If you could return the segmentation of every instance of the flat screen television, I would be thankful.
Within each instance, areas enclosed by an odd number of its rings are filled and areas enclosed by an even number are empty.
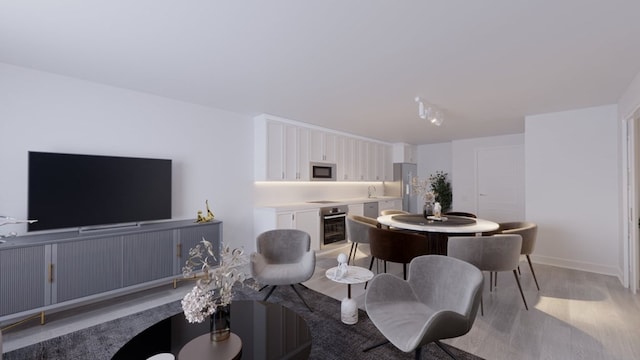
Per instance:
[[[126,157],[36,152],[28,152],[28,218],[39,220],[27,226],[29,231],[134,223],[171,218],[172,160]]]

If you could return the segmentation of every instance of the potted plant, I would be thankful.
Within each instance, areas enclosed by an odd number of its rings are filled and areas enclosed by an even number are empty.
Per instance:
[[[447,174],[442,171],[438,171],[434,174],[430,175],[429,179],[431,191],[435,194],[435,201],[441,204],[443,214],[451,209],[452,199],[452,193],[451,186],[447,178]]]

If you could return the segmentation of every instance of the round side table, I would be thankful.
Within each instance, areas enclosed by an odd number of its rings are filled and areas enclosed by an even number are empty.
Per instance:
[[[358,308],[355,300],[351,298],[351,285],[354,284],[364,283],[372,279],[374,275],[371,271],[365,268],[357,266],[348,266],[347,272],[341,278],[336,278],[336,273],[338,268],[337,266],[327,270],[325,274],[328,279],[340,283],[347,284],[347,296],[342,300],[341,307],[341,321],[346,324],[356,324],[358,321]]]

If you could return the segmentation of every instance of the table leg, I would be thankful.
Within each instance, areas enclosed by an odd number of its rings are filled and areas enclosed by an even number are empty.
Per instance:
[[[347,284],[348,289],[347,293],[347,297],[342,300],[341,307],[341,319],[343,323],[348,324],[356,324],[358,321],[358,310],[356,301],[353,299],[351,299],[351,284]]]

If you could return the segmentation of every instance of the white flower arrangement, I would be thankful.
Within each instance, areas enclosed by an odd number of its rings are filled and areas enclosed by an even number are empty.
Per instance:
[[[411,183],[412,189],[412,193],[421,196],[424,200],[425,203],[431,203],[435,202],[436,193],[431,190],[431,184],[429,180],[421,180],[417,177],[413,177]]]
[[[189,250],[189,257],[182,272],[185,277],[200,276],[192,290],[184,296],[181,302],[186,319],[191,323],[200,323],[216,312],[217,307],[229,305],[233,297],[233,285],[237,282],[243,284],[248,277],[238,268],[248,263],[248,259],[243,250],[238,248],[231,250],[229,246],[222,243],[221,260],[218,266],[214,268],[216,259],[211,242],[203,238],[200,244]],[[196,274],[196,271],[201,271],[201,274]]]

